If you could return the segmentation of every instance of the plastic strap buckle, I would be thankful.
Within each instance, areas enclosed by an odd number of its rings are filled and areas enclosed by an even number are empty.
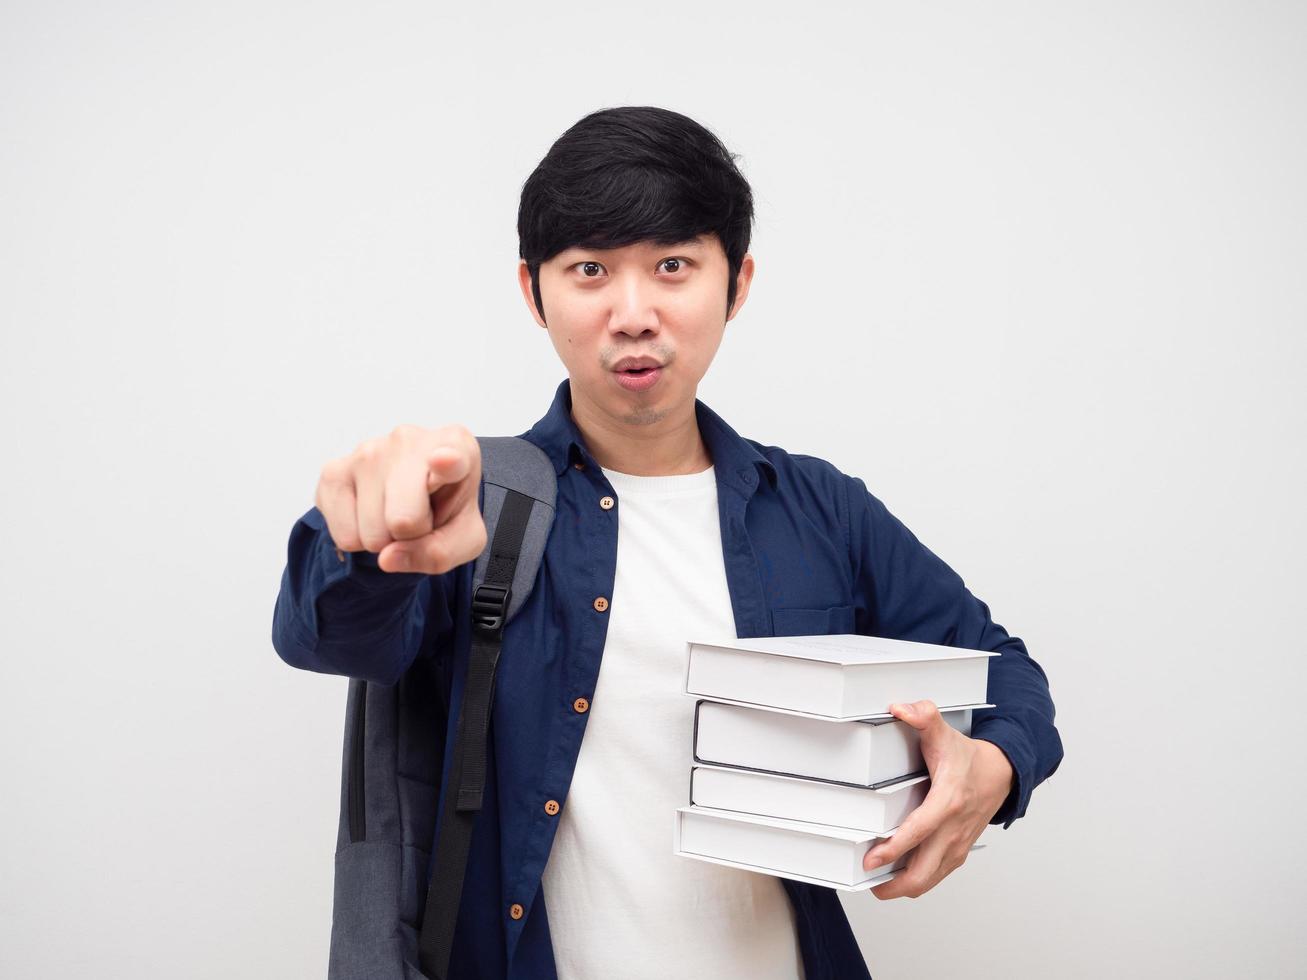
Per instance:
[[[490,584],[483,584],[475,590],[472,605],[473,622],[478,631],[490,635],[497,635],[503,627],[511,597],[511,588]]]

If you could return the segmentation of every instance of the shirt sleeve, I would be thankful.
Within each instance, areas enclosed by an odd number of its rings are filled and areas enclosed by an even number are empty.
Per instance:
[[[857,477],[847,477],[851,557],[854,573],[857,628],[862,633],[1001,653],[989,660],[987,700],[996,707],[974,711],[971,737],[992,742],[1006,754],[1016,776],[1011,792],[989,822],[1007,827],[1025,814],[1034,788],[1057,770],[1063,756],[1062,742],[1054,723],[1055,709],[1044,670],[1030,656],[1023,642],[992,620],[988,606],[968,590],[960,576],[916,538]]]
[[[390,686],[399,680],[424,648],[424,641],[451,630],[450,598],[453,587],[452,571],[436,576],[419,573],[390,573],[379,568],[376,555],[368,552],[338,552],[321,513],[315,506],[297,520],[289,536],[287,559],[273,613],[272,643],[279,656],[291,666],[323,673],[346,675]]]

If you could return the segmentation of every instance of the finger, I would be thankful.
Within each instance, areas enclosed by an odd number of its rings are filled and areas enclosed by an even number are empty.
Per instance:
[[[358,532],[355,488],[347,467],[335,459],[323,467],[317,489],[315,504],[324,517],[329,536],[337,550],[343,552],[355,552],[365,550]]]
[[[469,469],[460,481],[440,488],[432,497],[433,529],[449,522],[467,508],[478,509],[477,498],[480,482],[479,469]]]
[[[365,549],[370,552],[379,553],[394,540],[387,529],[385,515],[385,487],[376,465],[357,465],[354,469],[354,481],[356,496],[356,509],[359,537]]]
[[[464,479],[470,469],[471,461],[469,455],[455,446],[442,446],[430,453],[427,463],[427,494],[436,493],[441,487]]]
[[[900,870],[892,880],[873,890],[880,899],[889,899],[900,897],[916,898],[933,888],[948,873],[941,868],[949,847],[949,841],[941,834],[937,833],[926,839],[912,852],[904,869]]]
[[[398,542],[388,548],[380,558],[391,567],[434,574],[441,574],[479,556],[486,546],[487,534],[484,519],[477,508],[464,509],[448,523],[437,528],[427,535],[413,541]]]
[[[384,523],[389,537],[394,540],[409,540],[419,538],[433,530],[431,498],[428,489],[429,461],[425,453],[408,453],[399,455],[389,467],[384,479]]]
[[[963,737],[946,722],[933,701],[923,700],[907,704],[891,705],[891,711],[914,731],[908,738],[915,738],[929,773],[934,777],[939,773],[941,763]]]
[[[916,729],[923,732],[944,723],[936,704],[930,700],[921,700],[910,703],[897,703],[889,705],[889,710],[895,717]]]
[[[947,806],[942,793],[936,793],[934,783],[923,802],[909,814],[892,836],[870,848],[863,861],[864,870],[870,870],[879,865],[889,865],[938,829],[947,815]]]

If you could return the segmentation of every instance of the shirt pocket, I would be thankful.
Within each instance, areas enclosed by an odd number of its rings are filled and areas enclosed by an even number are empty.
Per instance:
[[[839,634],[850,634],[855,632],[855,607],[851,605],[842,605],[826,608],[781,608],[772,610],[773,635],[784,636]]]

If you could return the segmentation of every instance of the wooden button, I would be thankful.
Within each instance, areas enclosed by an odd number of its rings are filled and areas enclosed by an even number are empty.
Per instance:
[[[585,470],[585,462],[579,461],[573,464],[574,468],[578,470]]]
[[[603,613],[609,606],[609,600],[601,595],[594,600],[593,605],[596,610]]]
[[[510,906],[509,913],[511,918],[515,920],[520,920],[524,914],[524,910],[522,904],[515,903]]]
[[[609,510],[614,506],[615,502],[611,496],[605,496],[600,499],[600,505],[602,509]]]
[[[345,555],[342,550],[337,547],[335,551],[339,561],[343,563],[346,561]]]
[[[556,815],[560,809],[559,803],[554,800],[548,800],[544,808],[546,813],[551,816]]]
[[[587,711],[589,707],[589,703],[587,699],[582,697],[576,699],[573,703],[574,710],[578,713],[583,713]]]

